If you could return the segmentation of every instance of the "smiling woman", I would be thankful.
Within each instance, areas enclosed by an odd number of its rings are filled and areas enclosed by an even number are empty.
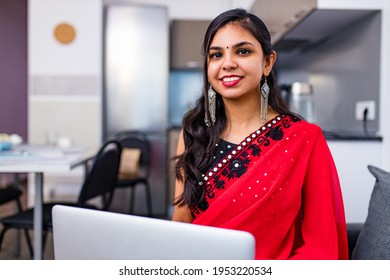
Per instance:
[[[184,116],[182,129],[177,146],[175,201],[173,220],[211,226],[248,231],[256,237],[256,259],[348,259],[347,237],[342,197],[336,169],[330,151],[319,127],[306,121],[289,111],[280,94],[272,68],[276,59],[276,53],[272,50],[270,34],[261,19],[241,9],[225,11],[211,22],[206,32],[203,45],[204,62],[202,95],[192,109]]]
[[[246,98],[243,94],[254,101],[250,103],[255,107],[251,110],[245,110],[245,112],[255,114],[260,108],[260,118],[253,118],[259,122],[253,124],[253,130],[258,127],[267,120],[266,113],[276,115],[275,112],[267,112],[267,107],[269,92],[269,88],[266,82],[263,83],[263,87],[262,94],[258,94],[259,88],[259,80],[264,79],[268,76],[276,59],[276,54],[273,50],[269,55],[264,55],[260,42],[249,32],[238,24],[233,22],[220,29],[211,43],[210,50],[208,54],[208,72],[210,87],[219,92],[224,99],[224,103],[228,103],[229,99]],[[232,141],[236,140],[229,137],[236,137],[238,141],[247,134],[234,136],[227,132],[225,138]]]

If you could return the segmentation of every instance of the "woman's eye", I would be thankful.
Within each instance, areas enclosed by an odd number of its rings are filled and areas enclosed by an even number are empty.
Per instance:
[[[219,52],[213,52],[215,53],[210,53],[209,56],[210,59],[214,59],[219,58],[223,55]]]
[[[251,53],[251,51],[247,49],[240,49],[236,52],[241,55],[245,55]]]

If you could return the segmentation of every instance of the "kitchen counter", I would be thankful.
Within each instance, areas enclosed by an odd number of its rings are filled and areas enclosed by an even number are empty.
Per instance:
[[[324,137],[325,135],[326,140],[335,140],[362,141],[373,141],[382,142],[382,136],[370,135],[347,133],[343,133],[328,131],[323,131]]]

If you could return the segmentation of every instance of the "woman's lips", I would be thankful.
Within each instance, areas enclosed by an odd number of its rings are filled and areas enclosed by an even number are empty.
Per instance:
[[[223,77],[221,80],[223,86],[230,87],[237,85],[241,80],[242,78],[238,76],[225,76],[227,77]]]

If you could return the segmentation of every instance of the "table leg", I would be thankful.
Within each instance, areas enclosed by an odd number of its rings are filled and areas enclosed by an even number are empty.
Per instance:
[[[17,230],[16,233],[14,243],[15,244],[14,249],[15,247],[14,255],[19,258],[21,249],[20,242],[20,230]],[[17,173],[14,173],[14,182],[15,186],[19,189],[21,189],[20,177],[18,176],[21,174]],[[19,211],[19,209],[16,209],[16,211]]]
[[[41,260],[42,258],[42,228],[43,212],[42,208],[43,200],[43,173],[35,173],[35,194],[34,217],[34,259],[37,260]]]

